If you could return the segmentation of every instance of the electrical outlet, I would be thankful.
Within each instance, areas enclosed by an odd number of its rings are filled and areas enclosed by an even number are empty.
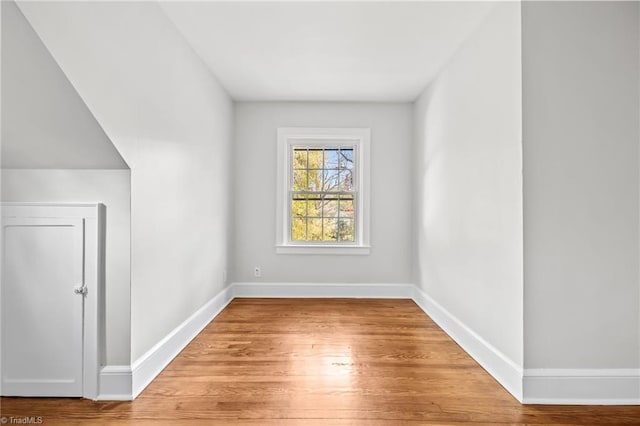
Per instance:
[[[227,281],[227,272],[228,271],[224,270],[222,272],[222,279],[223,283],[226,283]]]
[[[259,267],[255,267],[254,270],[254,277],[258,277],[257,278],[261,277],[261,268]]]

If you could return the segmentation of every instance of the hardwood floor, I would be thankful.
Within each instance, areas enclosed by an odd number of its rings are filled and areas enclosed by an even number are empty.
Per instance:
[[[172,424],[385,425],[408,424],[574,424],[640,425],[640,407],[522,406],[443,332],[411,300],[315,299],[235,299],[161,374],[134,402],[97,402],[79,399],[25,398],[1,398],[0,413],[6,417],[42,416],[44,424]]]

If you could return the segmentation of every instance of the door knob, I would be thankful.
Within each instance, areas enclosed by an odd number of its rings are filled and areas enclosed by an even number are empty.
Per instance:
[[[79,294],[86,295],[88,291],[87,287],[84,285],[82,285],[73,289],[75,294]]]

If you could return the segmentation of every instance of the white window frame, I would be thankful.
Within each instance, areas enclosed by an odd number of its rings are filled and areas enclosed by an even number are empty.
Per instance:
[[[370,187],[370,128],[298,128],[284,127],[277,130],[277,140],[278,146],[277,173],[276,254],[331,254],[368,255],[370,251],[370,203],[369,199]],[[292,162],[291,150],[294,145],[321,146],[333,143],[338,144],[350,144],[356,146],[354,156],[356,165],[355,169],[357,186],[356,191],[356,217],[355,238],[354,242],[321,243],[311,242],[292,241],[290,237],[291,221],[290,203],[289,196],[291,178]]]

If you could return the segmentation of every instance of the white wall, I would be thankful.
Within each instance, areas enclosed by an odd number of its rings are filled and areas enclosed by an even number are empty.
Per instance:
[[[96,169],[128,169],[126,165],[102,129],[37,36],[13,1],[2,1],[1,43],[2,65],[2,164],[2,168],[32,168],[63,169],[79,168]]]
[[[157,4],[140,2],[104,2],[34,3],[24,2],[19,6],[44,43],[131,168],[132,286],[131,290],[132,338],[132,361],[139,358],[223,288],[223,272],[227,267],[230,234],[228,230],[230,197],[229,192],[233,104],[210,72],[177,31]]]
[[[515,365],[522,367],[523,347],[522,198],[520,16],[520,3],[504,3],[496,6],[416,102],[414,142],[415,282],[425,293]]]
[[[235,161],[233,170],[235,201],[235,263],[232,277],[239,282],[272,282],[411,283],[411,202],[410,157],[412,105],[404,103],[391,104],[377,103],[283,103],[237,103],[235,127]],[[278,127],[358,127],[371,128],[371,253],[367,256],[303,255],[275,254],[276,238],[276,133]],[[262,268],[262,278],[255,278],[252,271],[256,265]]]
[[[2,170],[2,201],[33,202],[100,202],[106,205],[106,243],[105,252],[106,360],[107,364],[125,365],[130,363],[131,322],[130,317],[130,170],[31,170]]]
[[[525,367],[530,368],[563,368],[602,369],[640,367],[639,336],[638,227],[639,59],[638,2],[568,2],[564,3],[526,2],[523,6],[524,185],[525,299]]]
[[[105,265],[106,281],[106,362],[114,364],[129,364],[130,358],[130,173],[126,164],[14,2],[2,2],[2,167],[0,192],[2,201],[33,202],[103,202],[107,212]]]

